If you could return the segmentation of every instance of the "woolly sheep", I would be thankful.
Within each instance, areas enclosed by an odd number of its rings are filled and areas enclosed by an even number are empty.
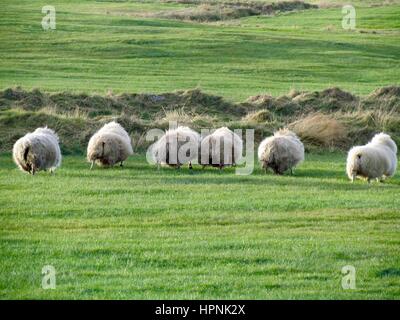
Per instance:
[[[59,139],[56,133],[52,130],[46,127],[42,128],[37,128],[34,132],[26,134],[26,135],[15,142],[13,149],[13,160],[21,170],[26,171],[33,175],[38,171],[43,170],[50,170],[51,173],[61,165],[61,153],[59,145]]]
[[[133,152],[131,144],[131,140],[128,134],[125,130],[119,123],[113,121],[106,124],[90,138],[87,149],[87,158],[88,162],[91,162],[91,170],[95,162],[98,166],[112,166],[119,162],[122,167],[123,163]]]
[[[239,135],[233,132],[227,127],[223,127],[216,130],[211,134],[205,137],[201,142],[199,158],[199,162],[203,167],[210,165],[221,169],[226,166],[236,165],[242,156],[243,142]]]
[[[167,165],[173,167],[180,168],[184,163],[189,162],[189,168],[192,169],[192,161],[197,159],[198,150],[200,142],[200,135],[192,129],[182,126],[180,126],[174,129],[167,130],[165,134],[152,146],[151,151],[152,156],[159,170],[160,165]]]
[[[291,173],[293,173],[293,169],[304,160],[304,146],[295,133],[287,129],[281,129],[272,136],[263,140],[259,146],[258,151],[258,157],[263,169],[267,170],[269,167],[273,170],[275,174],[283,174],[285,171],[290,169]]]
[[[363,146],[355,146],[349,151],[347,159],[346,171],[349,178],[352,182],[357,178],[364,178],[370,183],[371,179],[376,179],[382,181],[382,179],[393,176],[395,174],[397,166],[397,146],[390,136],[384,133],[380,133],[375,135],[369,143]]]

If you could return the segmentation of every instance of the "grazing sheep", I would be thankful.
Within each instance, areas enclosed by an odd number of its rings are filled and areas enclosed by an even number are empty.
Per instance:
[[[199,157],[199,162],[203,167],[208,166],[218,167],[221,169],[226,166],[234,166],[240,161],[242,154],[243,142],[239,135],[233,132],[228,127],[223,127],[216,130],[211,134],[207,136],[201,141],[201,145]]]
[[[123,163],[133,152],[131,144],[131,140],[128,134],[122,126],[116,122],[113,121],[106,124],[90,138],[87,149],[87,158],[88,162],[91,162],[91,170],[95,162],[98,166],[112,166],[119,162],[122,167]]]
[[[263,140],[259,146],[258,151],[258,158],[266,172],[269,167],[273,170],[275,174],[282,174],[289,169],[293,175],[293,168],[295,167],[304,160],[304,146],[295,133],[287,129],[281,129],[272,136]]]
[[[373,139],[367,144],[363,146],[356,146],[351,149],[348,154],[346,169],[349,179],[353,182],[357,176],[357,178],[364,178],[370,183],[371,179],[376,179],[381,182],[385,178],[393,176],[395,174],[397,166],[397,146],[390,136],[384,133],[379,133],[373,137]]]
[[[16,142],[13,147],[13,160],[21,170],[26,171],[33,175],[34,175],[36,171],[45,170],[49,170],[52,174],[56,168],[60,166],[62,157],[59,145],[59,139],[56,133],[52,130],[46,127],[44,128],[38,128],[32,133],[27,134]]]
[[[174,129],[167,130],[165,134],[153,145],[151,150],[154,161],[156,162],[159,170],[160,165],[167,165],[173,167],[180,168],[184,163],[189,162],[189,168],[192,169],[192,161],[196,159],[200,142],[200,136],[198,133],[187,127],[180,126]]]

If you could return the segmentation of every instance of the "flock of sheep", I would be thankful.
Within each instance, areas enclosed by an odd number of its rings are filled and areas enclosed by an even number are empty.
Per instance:
[[[181,126],[177,128],[169,130],[150,147],[151,155],[157,166],[166,165],[178,168],[186,163],[192,168],[192,163],[197,161],[202,166],[213,166],[221,169],[227,166],[235,166],[242,158],[243,141],[237,134],[225,127],[217,129],[212,133],[202,138],[198,133],[187,127]],[[362,178],[369,182],[373,179],[380,181],[395,174],[397,165],[397,146],[390,136],[384,133],[376,134],[369,144],[353,147],[348,153],[346,170],[349,179]],[[61,165],[61,153],[58,136],[54,131],[46,127],[37,129],[21,138],[13,146],[13,159],[19,168],[32,174],[41,170],[48,170],[52,172]],[[95,163],[100,166],[112,166],[119,163],[122,167],[124,161],[133,153],[130,136],[121,125],[113,121],[105,125],[90,138],[87,149],[87,159],[91,164],[91,169]],[[261,142],[258,149],[258,158],[263,169],[272,169],[275,174],[281,174],[294,168],[304,160],[304,146],[296,134],[287,129],[282,129]],[[198,152],[189,152],[194,149]]]

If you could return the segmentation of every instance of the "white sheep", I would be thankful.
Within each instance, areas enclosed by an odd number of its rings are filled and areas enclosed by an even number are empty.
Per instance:
[[[349,151],[347,159],[346,171],[349,178],[352,182],[357,178],[364,178],[370,183],[371,179],[376,179],[381,182],[385,178],[393,176],[395,174],[397,166],[397,146],[390,136],[384,133],[380,133],[375,135],[369,143],[363,146],[355,146]]]
[[[182,126],[180,126],[174,129],[167,130],[163,136],[151,146],[151,153],[154,161],[159,169],[160,165],[167,165],[173,167],[180,168],[183,164],[188,163],[191,170],[192,168],[192,162],[197,159],[199,145],[200,143],[200,135],[192,129]]]
[[[87,149],[87,158],[88,162],[91,162],[91,170],[95,162],[98,166],[112,166],[119,162],[122,167],[124,162],[133,152],[131,142],[131,138],[125,130],[119,123],[113,121],[106,124],[90,138]]]
[[[282,174],[289,169],[293,174],[293,169],[304,160],[304,146],[295,133],[287,129],[281,129],[272,136],[265,139],[260,143],[258,150],[258,158],[262,165],[262,167],[266,172],[269,167],[273,170],[275,174]]]
[[[43,170],[48,170],[52,173],[60,166],[62,157],[59,145],[59,139],[56,133],[52,130],[46,127],[42,128],[37,128],[34,132],[26,134],[15,143],[13,147],[13,160],[21,170],[26,171],[33,175],[38,171]]]
[[[228,127],[222,127],[202,139],[201,144],[199,158],[199,162],[203,167],[208,166],[218,167],[221,169],[226,166],[234,166],[242,159],[242,154],[243,142],[239,135],[233,132]]]

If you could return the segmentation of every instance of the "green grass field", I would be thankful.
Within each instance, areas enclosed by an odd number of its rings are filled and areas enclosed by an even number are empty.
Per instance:
[[[73,155],[85,150],[84,139],[76,140],[61,125],[66,123],[77,132],[88,129],[79,117],[60,114],[62,122],[52,113],[46,117],[36,110],[47,105],[34,105],[35,100],[14,99],[11,93],[9,99],[0,98],[1,139],[0,149],[9,151],[0,155],[0,299],[347,299],[400,299],[399,213],[400,209],[400,174],[382,184],[350,183],[345,174],[345,153],[333,153],[322,150],[309,154],[294,176],[264,175],[259,168],[250,176],[236,176],[233,170],[157,170],[146,162],[143,153],[131,157],[124,168],[90,170],[83,155]],[[0,91],[17,85],[25,89],[39,88],[43,92],[84,92],[88,94],[160,92],[197,88],[235,102],[243,101],[250,96],[269,93],[275,96],[288,93],[290,89],[313,91],[337,86],[356,95],[364,96],[379,87],[400,84],[400,1],[352,1],[357,8],[357,31],[342,30],[341,4],[348,1],[309,1],[326,4],[322,8],[296,12],[280,13],[273,17],[255,16],[228,21],[201,23],[155,18],[150,15],[160,11],[179,10],[192,5],[154,0],[141,1],[45,0],[3,0],[0,23]],[[69,154],[54,176],[43,172],[33,176],[20,172],[11,161],[11,146],[27,126],[50,118],[65,140],[69,137]],[[388,111],[394,119],[400,109],[394,92],[391,99],[381,100],[394,108],[376,116],[369,108],[359,130],[360,135],[383,129],[389,122]],[[41,27],[43,5],[55,5],[57,29],[45,32]],[[57,289],[43,291],[41,270],[44,265],[53,265],[57,273]],[[341,268],[347,265],[356,267],[356,290],[343,290]],[[151,113],[155,118],[156,110],[148,110],[141,100],[130,108],[129,117]],[[94,129],[100,120],[94,116],[88,120]],[[209,116],[207,106],[197,114]],[[147,126],[154,118],[145,117]],[[225,115],[215,112],[222,120]]]
[[[303,90],[319,90],[335,85],[357,94],[367,94],[378,87],[399,83],[400,37],[400,3],[381,7],[368,7],[371,2],[357,1],[357,28],[365,33],[344,31],[341,26],[342,16],[341,7],[282,14],[275,17],[252,17],[239,20],[214,24],[204,24],[162,19],[138,17],[140,13],[183,8],[182,4],[152,2],[88,1],[51,1],[56,10],[57,30],[45,33],[41,27],[42,14],[41,9],[49,1],[17,1],[5,0],[2,4],[0,27],[0,89],[16,85],[26,88],[36,87],[48,91],[58,91],[62,90],[104,93],[108,90],[116,92],[162,92],[199,87],[208,92],[220,95],[229,100],[241,101],[249,96],[267,92],[277,95],[286,93],[292,88]]]
[[[1,257],[0,298],[73,298],[183,299],[198,298],[289,299],[298,298],[359,299],[400,298],[399,226],[398,222],[400,182],[395,178],[384,184],[348,183],[344,173],[344,155],[340,154],[307,155],[307,161],[291,176],[264,175],[259,169],[251,176],[236,176],[231,169],[221,172],[196,168],[191,175],[187,169],[165,169],[160,171],[146,163],[143,156],[133,156],[124,168],[89,170],[84,157],[72,156],[64,158],[63,166],[54,176],[44,173],[32,176],[19,172],[14,166],[9,155],[0,156]],[[41,290],[41,268],[49,263],[57,270],[57,290]],[[341,286],[341,267],[352,264],[356,269],[356,290],[343,290]]]

